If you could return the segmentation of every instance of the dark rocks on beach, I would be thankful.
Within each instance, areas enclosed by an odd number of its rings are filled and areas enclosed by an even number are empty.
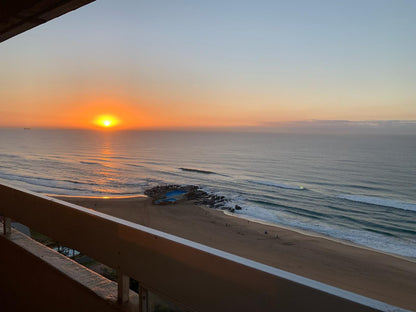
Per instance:
[[[165,198],[166,194],[166,193],[174,191],[181,191],[185,192],[185,196],[197,190],[199,186],[190,185],[182,186],[180,185],[168,184],[166,185],[161,185],[153,187],[149,189],[145,190],[144,194],[152,198],[154,202],[161,199]]]
[[[184,199],[189,200],[193,200],[198,205],[204,205],[216,209],[227,210],[231,212],[235,212],[235,210],[241,210],[242,208],[236,204],[235,207],[226,206],[229,200],[223,196],[216,195],[202,190],[196,185],[175,185],[170,184],[166,185],[162,185],[153,187],[144,191],[145,195],[151,197],[153,203],[162,199],[166,197],[166,193],[174,191],[181,191],[185,192]]]

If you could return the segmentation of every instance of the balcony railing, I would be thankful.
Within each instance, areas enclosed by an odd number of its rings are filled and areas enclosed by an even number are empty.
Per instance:
[[[118,298],[121,303],[128,300],[128,276],[138,280],[143,292],[140,298],[144,298],[145,291],[149,290],[177,304],[186,310],[197,311],[361,311],[406,311],[396,307],[256,262],[175,236],[89,209],[24,190],[0,184],[0,215],[5,217],[5,235],[7,235],[9,218],[26,225],[38,232],[46,235],[97,260],[119,272]]]

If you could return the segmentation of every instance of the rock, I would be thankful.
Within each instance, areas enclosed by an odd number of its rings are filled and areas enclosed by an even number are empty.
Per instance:
[[[236,210],[240,210],[243,208],[241,206],[237,205],[235,205],[234,209]]]
[[[234,212],[236,209],[240,211],[241,207],[237,205],[233,208],[225,207],[225,204],[230,201],[224,196],[220,196],[215,194],[209,193],[200,189],[198,185],[178,185],[173,184],[169,185],[161,185],[153,187],[144,191],[145,195],[151,197],[153,203],[160,200],[165,198],[166,193],[173,191],[182,191],[187,192],[182,196],[188,200],[194,200],[196,205],[204,205],[212,208],[228,210]]]

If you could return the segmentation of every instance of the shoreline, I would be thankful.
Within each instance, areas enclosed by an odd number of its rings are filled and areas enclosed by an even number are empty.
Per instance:
[[[416,311],[416,302],[413,297],[416,292],[416,266],[414,261],[356,246],[312,234],[306,233],[272,224],[264,224],[257,221],[248,220],[224,211],[205,207],[188,200],[180,200],[176,204],[162,205],[154,205],[149,197],[112,198],[108,199],[58,196],[59,199],[146,226],[268,265],[327,284],[403,308]]]
[[[393,253],[376,249],[366,246],[355,243],[351,241],[345,240],[315,232],[289,226],[282,224],[278,224],[255,218],[232,212],[228,210],[213,208],[206,205],[196,204],[195,205],[208,209],[215,210],[227,216],[245,220],[255,223],[294,232],[303,235],[323,239],[348,246],[361,249],[379,253],[385,255],[397,258],[403,260],[411,262],[416,264],[416,258],[408,257]],[[56,198],[61,199],[67,198],[70,199],[102,199],[106,200],[123,199],[132,199],[136,198],[151,199],[150,196],[141,194],[133,195],[109,196],[88,196],[66,195],[45,194],[45,195]]]
[[[278,224],[258,219],[244,216],[245,215],[236,214],[218,209],[217,210],[223,213],[228,216],[242,219],[273,227],[290,231],[295,232],[302,235],[323,239],[348,246],[356,248],[360,248],[366,250],[379,253],[385,255],[398,258],[399,259],[411,262],[416,264],[416,258],[408,257],[388,252],[369,247],[362,245],[346,240],[340,239],[335,237],[329,236],[316,232],[306,230],[292,227],[281,224]]]

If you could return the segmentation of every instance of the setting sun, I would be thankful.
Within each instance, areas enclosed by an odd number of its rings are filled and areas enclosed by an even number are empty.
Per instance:
[[[100,115],[94,120],[94,124],[100,127],[105,128],[110,128],[115,126],[119,124],[120,122],[115,116],[111,115]]]

